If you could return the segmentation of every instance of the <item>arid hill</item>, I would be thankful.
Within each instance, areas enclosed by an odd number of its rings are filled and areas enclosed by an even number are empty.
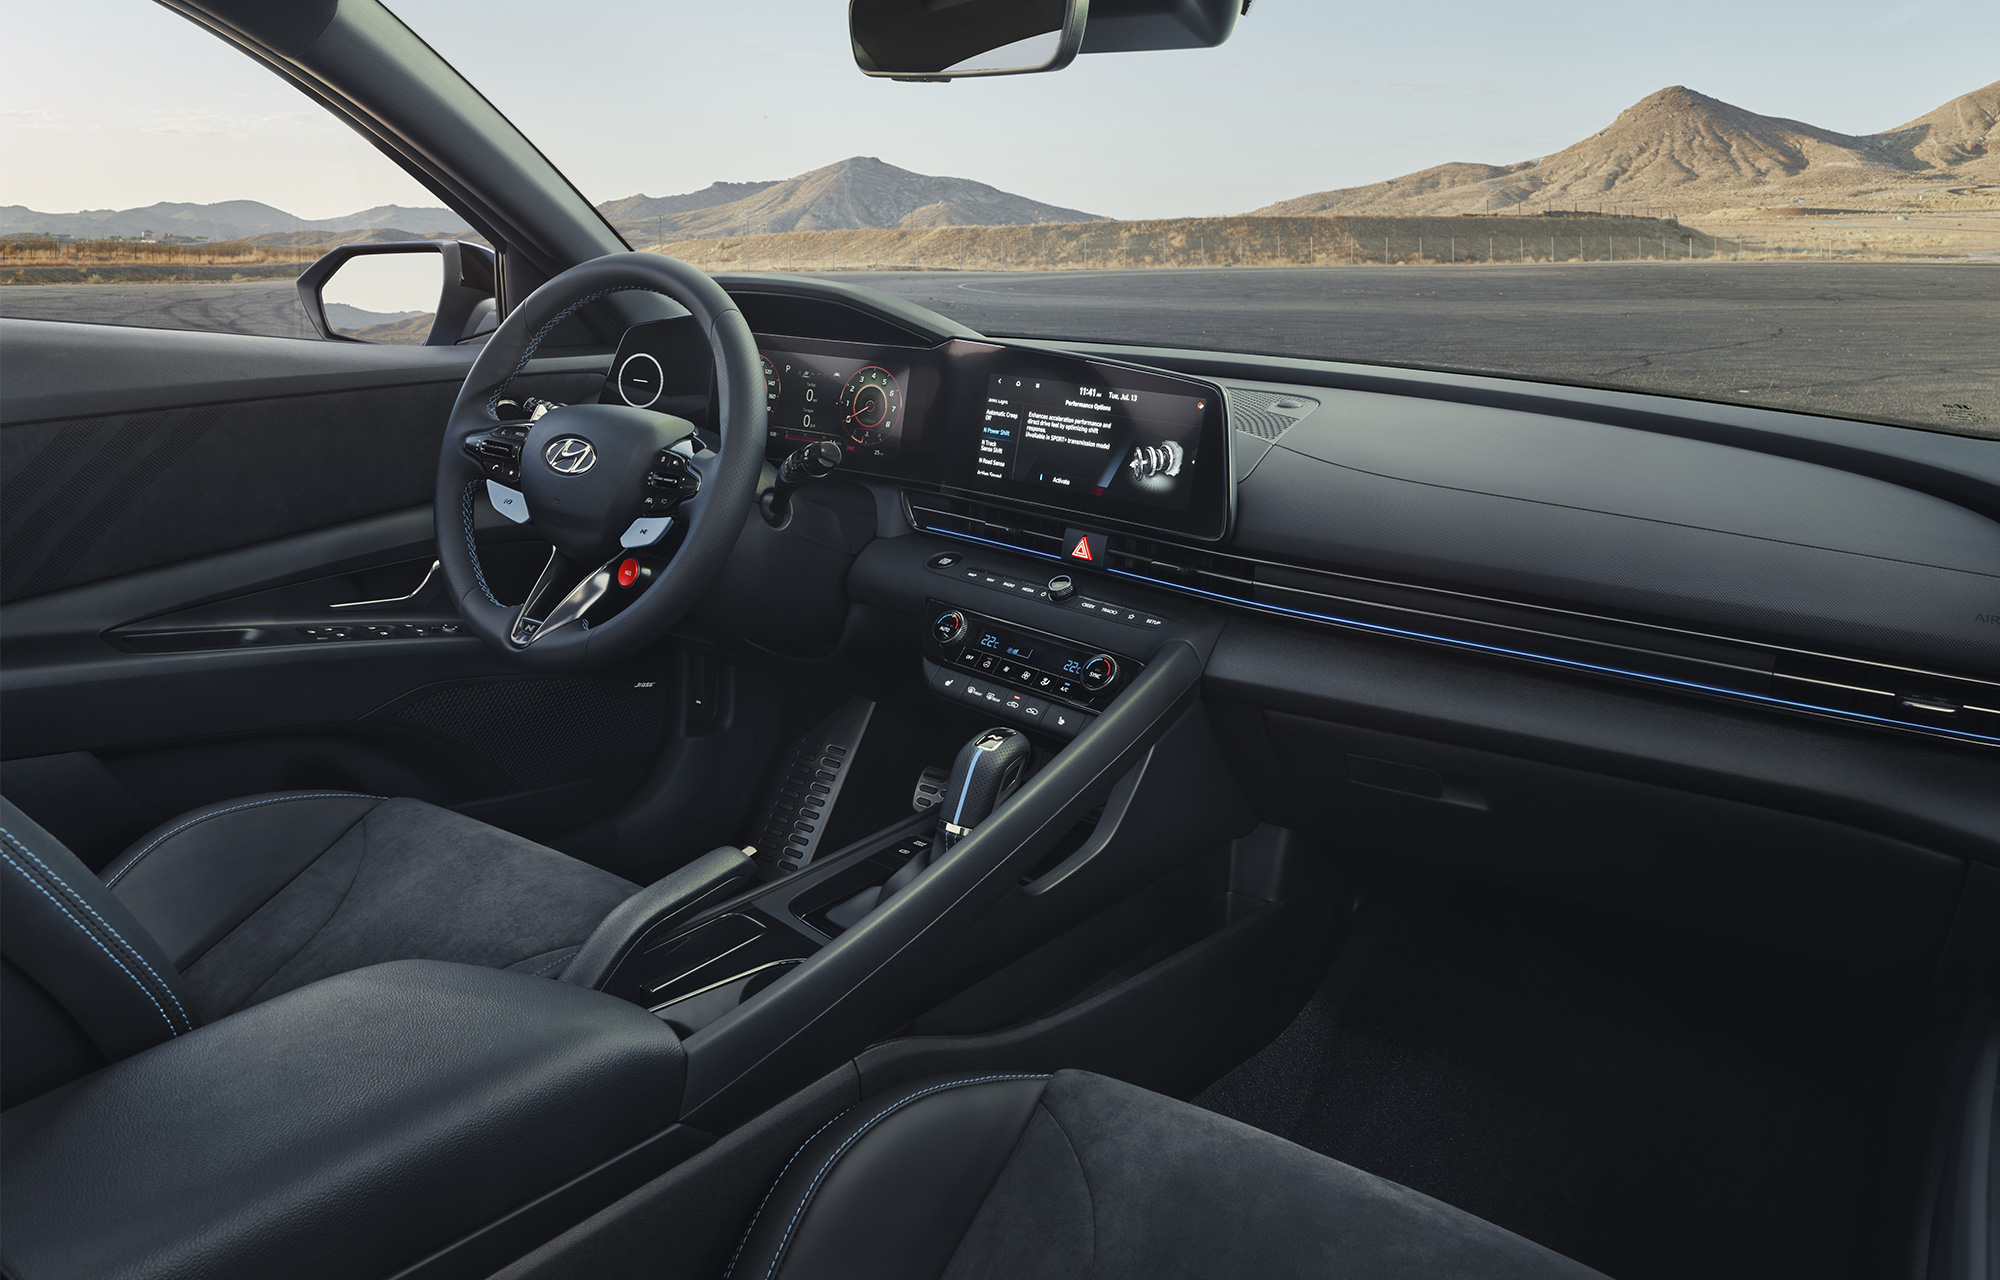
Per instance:
[[[397,228],[421,238],[468,234],[464,219],[447,209],[382,205],[335,218],[308,220],[255,200],[235,200],[206,204],[168,202],[122,210],[88,210],[70,213],[44,213],[16,205],[0,207],[0,235],[43,234],[93,239],[115,236],[134,239],[149,231],[156,236],[202,237],[212,241],[229,241],[255,236],[305,231],[344,232]]]
[[[781,182],[769,184],[716,184],[705,192],[675,197],[632,197],[598,206],[620,232],[637,245],[677,239],[766,233],[883,228],[1090,222],[1099,215],[1038,202],[968,179],[917,174],[871,157],[853,157]],[[691,201],[734,185],[757,188],[746,195],[723,203],[669,208],[672,203]]]
[[[1370,214],[1407,216],[1568,209],[1703,211],[1774,206],[1800,200],[1818,206],[1868,200],[1875,208],[1927,199],[1950,190],[2000,181],[2000,144],[1995,122],[2000,113],[2000,81],[1895,129],[1864,136],[1847,135],[1794,120],[1765,116],[1678,86],[1654,93],[1628,109],[1603,131],[1552,155],[1508,165],[1448,164],[1372,185],[1321,192],[1273,204],[1255,212],[1264,215]]]
[[[780,184],[778,180],[744,182],[716,182],[699,191],[662,197],[652,197],[640,194],[601,203],[595,207],[614,225],[637,224],[649,219],[660,219],[731,203],[756,195]]]

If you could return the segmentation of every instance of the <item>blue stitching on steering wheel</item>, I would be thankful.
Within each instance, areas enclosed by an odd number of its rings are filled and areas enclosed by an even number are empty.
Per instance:
[[[627,291],[644,291],[655,292],[671,300],[671,296],[652,286],[628,284],[611,286],[592,293],[569,305],[548,321],[532,336],[515,367],[496,387],[487,400],[486,409],[489,416],[495,414],[499,398],[529,363],[539,346],[554,329],[583,306],[616,292]]]
[[[505,607],[493,594],[484,576],[474,537],[474,510],[473,503],[475,491],[480,482],[475,480],[467,483],[462,494],[462,515],[467,549],[478,585],[488,600],[497,607]]]

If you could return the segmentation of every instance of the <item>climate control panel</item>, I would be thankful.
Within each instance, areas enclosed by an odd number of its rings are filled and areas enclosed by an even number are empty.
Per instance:
[[[932,619],[926,645],[931,685],[943,695],[970,704],[989,704],[1007,719],[1070,736],[1089,719],[1071,713],[1102,711],[1142,668],[1137,661],[932,599]]]

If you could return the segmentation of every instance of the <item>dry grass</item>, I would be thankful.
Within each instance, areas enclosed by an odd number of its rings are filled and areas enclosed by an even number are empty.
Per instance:
[[[692,239],[642,247],[674,256],[711,271],[1020,270],[1107,270],[1152,268],[1583,262],[1647,260],[1793,260],[1824,256],[1894,260],[1964,258],[1967,254],[1940,234],[1913,232],[1829,245],[1810,219],[1787,220],[1785,224],[1685,224],[1674,218],[1583,214],[1540,216],[1368,217],[1247,217],[1023,226],[823,231]]]
[[[299,248],[262,245],[243,240],[189,244],[148,243],[129,241],[81,241],[61,242],[51,239],[13,239],[0,241],[0,268],[22,266],[167,265],[236,265],[299,261],[301,254]]]

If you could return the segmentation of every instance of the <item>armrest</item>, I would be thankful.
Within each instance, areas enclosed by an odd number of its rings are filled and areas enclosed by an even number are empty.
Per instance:
[[[8,1220],[0,1266],[14,1280],[172,1276],[353,1277],[396,1273],[669,1129],[677,1118],[686,1064],[678,1038],[646,1010],[594,991],[509,972],[431,961],[398,961],[339,975],[272,999],[136,1055],[4,1113],[6,1149],[0,1185]]]
[[[738,848],[722,845],[625,899],[597,926],[560,977],[562,982],[601,989],[631,949],[665,921],[684,919],[701,909],[749,887],[756,879],[755,862]]]

